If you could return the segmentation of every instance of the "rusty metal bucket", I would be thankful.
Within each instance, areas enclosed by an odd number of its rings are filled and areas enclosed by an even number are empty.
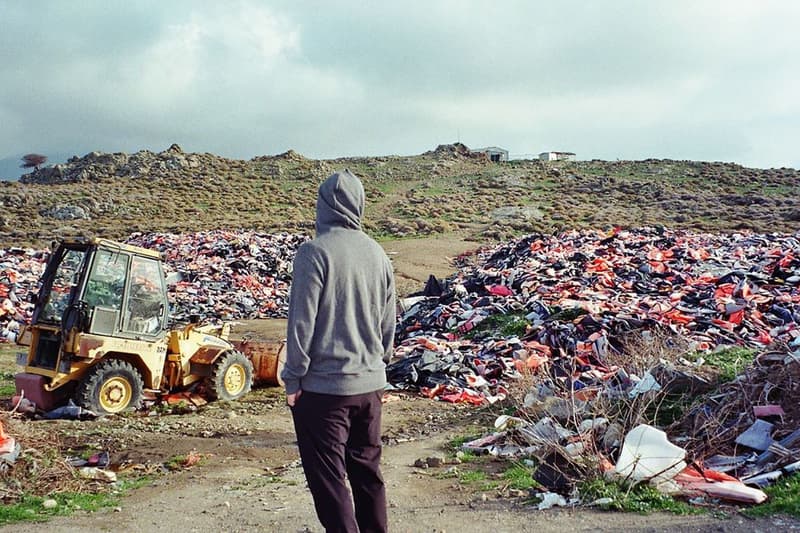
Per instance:
[[[254,370],[254,385],[273,385],[282,386],[283,382],[279,375],[285,363],[285,342],[273,342],[245,339],[238,341],[233,341],[234,346],[240,351],[252,362]]]

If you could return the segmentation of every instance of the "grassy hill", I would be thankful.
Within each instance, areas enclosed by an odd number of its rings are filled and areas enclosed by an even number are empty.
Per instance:
[[[797,169],[753,169],[734,164],[670,160],[545,162],[530,159],[496,164],[458,144],[444,145],[422,155],[314,160],[292,152],[237,161],[208,154],[184,153],[176,144],[161,153],[142,151],[132,154],[94,153],[23,176],[22,181],[0,183],[0,245],[39,245],[66,234],[89,234],[119,239],[137,231],[192,231],[221,228],[243,228],[270,231],[312,231],[316,189],[320,181],[336,169],[349,168],[362,178],[368,195],[365,227],[374,237],[391,238],[458,232],[480,240],[500,239],[525,232],[585,227],[664,225],[714,231],[749,229],[760,232],[800,230],[800,183]]]

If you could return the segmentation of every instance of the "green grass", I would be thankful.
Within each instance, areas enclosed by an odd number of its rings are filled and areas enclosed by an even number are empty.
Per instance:
[[[453,479],[459,477],[458,470],[454,468],[451,468],[435,473],[434,477],[437,479]]]
[[[4,398],[13,396],[16,392],[16,387],[15,383],[14,374],[12,373],[2,372],[4,373],[0,373],[0,397]]]
[[[705,364],[719,370],[718,382],[727,382],[732,380],[743,371],[746,367],[752,363],[758,350],[748,348],[732,347],[704,354]]]
[[[483,320],[472,330],[465,337],[472,338],[482,333],[490,332],[504,337],[519,336],[524,334],[529,323],[523,313],[513,313],[511,314],[502,314],[492,315]]]
[[[574,307],[563,309],[556,307],[551,315],[548,320],[554,321],[556,320],[565,322],[572,321],[583,315],[588,314],[587,311],[579,307]]]
[[[460,435],[449,440],[446,445],[447,449],[453,452],[460,451],[463,444],[472,440],[473,440],[479,437],[475,435]]]
[[[476,461],[480,458],[471,451],[460,451],[455,454],[462,463],[471,463]]]
[[[461,435],[453,438],[446,443],[444,447],[450,457],[456,457],[463,463],[469,463],[478,461],[480,457],[472,452],[463,450],[462,449],[463,444],[482,436],[482,434],[474,434],[472,435]]]
[[[772,184],[766,184],[763,188],[756,191],[768,197],[777,197],[784,198],[796,195],[797,193],[797,187],[792,185]]]
[[[440,184],[436,184],[429,187],[422,187],[416,190],[415,193],[418,196],[424,198],[435,198],[445,196],[451,191],[450,187],[445,186]]]
[[[776,514],[783,514],[800,517],[800,474],[796,474],[780,480],[774,484],[764,489],[768,496],[767,502],[744,510],[744,514],[751,517],[761,517],[770,516]]]
[[[696,514],[704,512],[701,508],[694,507],[685,502],[673,498],[656,490],[648,485],[640,484],[633,487],[627,487],[615,482],[609,482],[600,477],[580,483],[579,488],[582,499],[588,503],[600,498],[611,498],[612,502],[606,507],[607,509],[646,514],[653,512],[668,512],[681,515]]]
[[[387,194],[394,192],[397,188],[394,184],[387,181],[380,181],[376,180],[372,185],[375,188],[382,193]]]
[[[522,463],[515,463],[503,473],[503,479],[508,483],[508,487],[512,489],[522,490],[526,490],[540,487],[540,485],[533,477],[536,467],[534,466],[528,466]]]
[[[479,470],[470,470],[459,473],[458,477],[460,482],[466,484],[473,484],[487,481],[487,473]]]
[[[188,457],[187,455],[183,455],[179,454],[180,455],[175,455],[169,458],[164,464],[168,469],[172,470],[176,470],[182,467],[186,461]]]
[[[261,476],[255,477],[246,480],[235,487],[236,489],[243,490],[261,488],[278,484],[283,484],[289,486],[293,486],[297,485],[297,481],[284,479],[283,477],[276,475],[265,475]]]
[[[665,394],[663,398],[659,401],[654,402],[648,405],[645,411],[645,418],[652,421],[658,427],[666,427],[683,418],[693,404],[698,401],[698,398],[689,394]]]
[[[498,481],[490,480],[486,472],[478,470],[470,470],[442,476],[441,478],[444,479],[448,477],[457,477],[460,484],[467,485],[475,488],[480,491],[488,491],[496,489],[499,485]]]
[[[54,516],[67,516],[78,510],[93,512],[102,509],[118,505],[125,492],[147,485],[152,479],[146,476],[120,482],[117,491],[109,493],[70,493],[56,494],[50,497],[44,497],[25,495],[16,503],[4,505],[0,505],[0,525],[22,522],[43,522]],[[43,508],[43,502],[50,498],[54,499],[58,505],[50,509]]]

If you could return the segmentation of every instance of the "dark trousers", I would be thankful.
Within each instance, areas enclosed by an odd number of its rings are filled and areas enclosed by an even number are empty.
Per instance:
[[[387,532],[387,517],[385,487],[379,467],[381,452],[380,428],[382,391],[349,396],[329,395],[303,391],[292,410],[303,468],[314,502],[318,518],[328,533]],[[349,477],[352,499],[344,478]]]

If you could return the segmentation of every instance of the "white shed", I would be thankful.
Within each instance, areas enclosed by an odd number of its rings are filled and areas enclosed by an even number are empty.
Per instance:
[[[545,161],[554,161],[563,160],[570,161],[575,160],[576,154],[571,152],[550,151],[548,152],[543,152],[539,154],[539,159]]]

